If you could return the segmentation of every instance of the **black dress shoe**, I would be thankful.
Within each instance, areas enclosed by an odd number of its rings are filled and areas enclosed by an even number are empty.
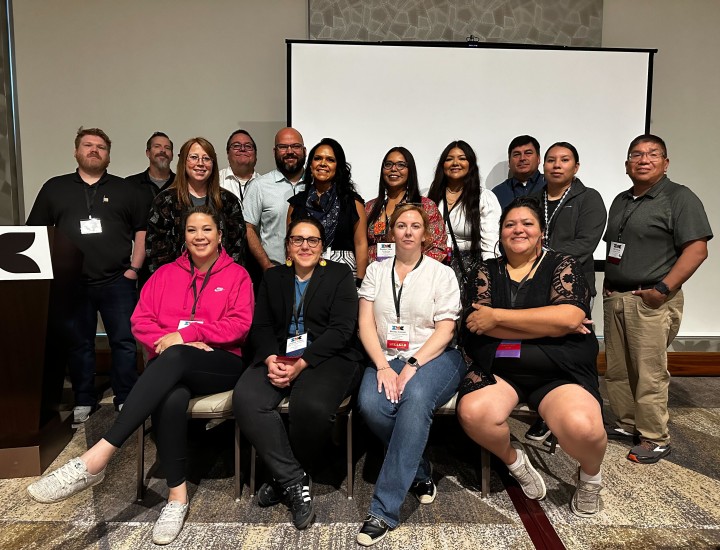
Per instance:
[[[435,500],[437,492],[436,486],[431,478],[423,482],[413,482],[410,488],[410,492],[414,495],[421,504],[430,504]]]
[[[293,523],[297,529],[301,530],[306,528],[315,519],[315,513],[312,499],[310,495],[309,477],[306,473],[301,482],[286,488],[285,493],[288,499],[288,505],[292,515]]]
[[[386,535],[390,528],[385,521],[372,515],[368,515],[363,524],[356,538],[358,544],[368,547],[375,544],[383,539]]]
[[[283,489],[274,479],[272,482],[264,483],[260,488],[257,495],[257,504],[261,507],[270,507],[279,504],[283,499],[285,494]]]
[[[525,435],[526,439],[537,441],[545,441],[551,434],[551,432],[544,420],[542,418],[538,417],[534,424],[528,429]]]

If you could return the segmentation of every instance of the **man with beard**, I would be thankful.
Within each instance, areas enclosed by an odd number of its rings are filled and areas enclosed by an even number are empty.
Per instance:
[[[247,227],[248,247],[263,271],[284,262],[286,258],[284,240],[287,225],[288,199],[304,189],[304,184],[300,184],[306,157],[306,151],[301,134],[293,128],[283,128],[275,136],[274,155],[277,169],[257,178],[248,186],[243,205],[243,213]]]
[[[149,166],[145,171],[127,177],[126,181],[138,184],[149,193],[149,202],[161,191],[169,187],[175,178],[175,174],[170,168],[170,164],[173,158],[173,143],[165,133],[158,131],[152,134],[148,140],[146,146],[146,155],[149,160]],[[148,211],[150,204],[148,203]]]
[[[248,182],[260,175],[254,170],[257,162],[257,151],[255,142],[248,132],[242,129],[238,129],[230,135],[227,141],[226,150],[229,166],[219,172],[220,186],[235,194],[239,199],[242,205]]]
[[[107,173],[106,169],[109,164],[111,141],[103,131],[97,128],[80,128],[75,139],[75,156],[78,166],[76,172],[51,178],[41,188],[27,221],[27,225],[54,226],[68,237],[83,253],[83,263],[73,310],[68,312],[72,329],[70,346],[69,368],[75,399],[74,419],[76,423],[85,422],[98,403],[94,385],[97,314],[101,314],[112,352],[111,384],[116,408],[121,407],[137,378],[136,361],[136,344],[130,328],[130,318],[137,301],[136,279],[138,271],[144,260],[147,206],[144,192],[138,185]]]
[[[534,137],[527,135],[523,135],[513,138],[508,147],[509,178],[492,189],[497,198],[502,210],[516,197],[530,195],[541,190],[545,184],[544,176],[538,170],[541,158],[539,142]]]

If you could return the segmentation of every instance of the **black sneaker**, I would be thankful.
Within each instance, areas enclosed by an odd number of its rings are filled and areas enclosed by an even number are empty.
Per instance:
[[[310,495],[309,476],[305,474],[302,481],[285,489],[285,493],[288,499],[288,503],[292,516],[295,527],[300,530],[304,529],[315,519],[315,513],[312,499]]]
[[[648,440],[643,440],[637,445],[633,446],[627,456],[628,460],[638,463],[647,464],[652,464],[656,463],[661,459],[669,455],[671,450],[669,443],[665,445],[660,445]]]
[[[630,432],[622,428],[614,426],[607,426],[606,424],[605,429],[606,433],[609,440],[625,441],[624,442],[636,445],[640,443],[640,438],[638,434]]]
[[[281,486],[274,480],[272,482],[264,483],[260,488],[257,495],[257,504],[261,507],[270,507],[279,504],[284,499],[284,492]]]
[[[437,492],[436,486],[431,478],[422,482],[413,482],[410,488],[410,492],[414,495],[421,504],[430,504],[435,500]]]
[[[534,424],[529,428],[525,434],[525,438],[530,440],[537,441],[545,441],[552,433],[545,422],[541,417],[538,417]]]
[[[371,546],[382,540],[390,529],[387,523],[383,520],[369,514],[364,521],[362,526],[356,538],[357,543],[363,546]]]

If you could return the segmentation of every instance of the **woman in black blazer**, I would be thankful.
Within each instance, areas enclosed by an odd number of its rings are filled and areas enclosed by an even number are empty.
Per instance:
[[[235,387],[233,405],[238,424],[264,461],[273,477],[271,482],[263,484],[258,492],[258,506],[267,507],[285,500],[290,508],[295,526],[302,530],[311,523],[315,515],[309,491],[309,477],[306,472],[329,438],[337,409],[346,396],[350,395],[359,384],[361,354],[354,345],[357,330],[358,300],[353,274],[348,266],[322,259],[325,238],[323,226],[316,219],[297,219],[290,223],[285,241],[288,258],[286,264],[266,271],[259,292],[249,340],[253,351],[250,365]],[[285,396],[290,397],[289,434],[285,429],[276,407]]]

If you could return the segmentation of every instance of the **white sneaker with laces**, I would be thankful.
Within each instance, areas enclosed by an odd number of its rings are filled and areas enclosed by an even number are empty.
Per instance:
[[[105,469],[95,475],[89,473],[83,461],[75,457],[63,466],[28,486],[27,490],[30,496],[35,500],[42,503],[52,503],[61,501],[87,488],[98,484],[104,480],[105,474]]]
[[[93,407],[89,406],[76,406],[73,410],[73,422],[76,424],[85,423],[89,418],[89,417],[92,412]]]
[[[153,543],[160,545],[165,545],[170,543],[175,540],[181,531],[188,512],[189,504],[176,501],[170,501],[162,510],[160,515],[153,528]]]
[[[517,480],[526,496],[531,499],[540,500],[544,498],[546,494],[546,487],[543,479],[532,465],[522,444],[518,442],[512,442],[511,444],[516,450],[519,457],[522,457],[522,464],[513,470],[509,469],[510,475]]]

